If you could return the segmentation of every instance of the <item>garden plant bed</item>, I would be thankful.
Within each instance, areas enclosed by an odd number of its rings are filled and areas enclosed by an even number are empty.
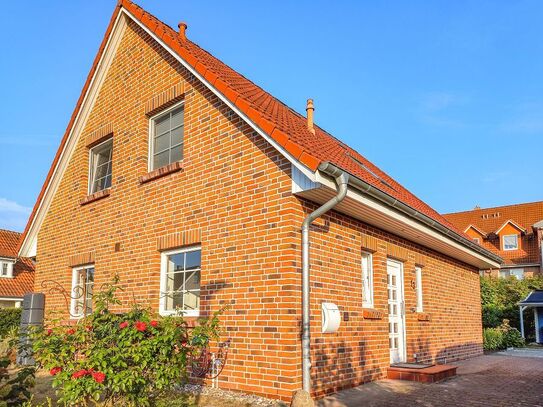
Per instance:
[[[287,405],[280,402],[256,396],[203,386],[197,385],[184,385],[178,387],[177,391],[172,391],[168,395],[157,402],[157,407],[193,407],[197,406],[204,407],[282,407]],[[50,399],[54,402],[51,404],[55,407],[57,398],[55,391],[52,387],[52,378],[47,371],[39,370],[36,375],[36,386],[32,389],[33,397],[32,406],[47,406],[47,400]]]

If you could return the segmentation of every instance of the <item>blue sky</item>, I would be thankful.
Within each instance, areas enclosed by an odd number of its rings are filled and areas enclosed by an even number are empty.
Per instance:
[[[142,0],[137,3],[174,27],[182,20],[188,22],[188,37],[300,112],[304,112],[306,98],[315,99],[317,123],[367,157],[438,211],[455,211],[543,199],[541,175],[541,152],[543,148],[543,29],[543,3],[539,1],[412,1],[408,2],[312,1],[159,1]],[[3,2],[0,18],[0,95],[0,228],[22,230],[44,180],[114,8],[114,0],[72,1],[41,2]]]

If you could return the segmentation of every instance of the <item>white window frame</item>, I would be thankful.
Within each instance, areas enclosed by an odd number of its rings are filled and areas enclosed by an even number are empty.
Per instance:
[[[155,123],[159,118],[169,113],[174,110],[183,106],[184,110],[184,101],[180,101],[182,102],[177,103],[166,109],[161,111],[154,115],[149,118],[149,122],[148,147],[148,170],[149,172],[159,168],[153,168],[154,148],[154,143]],[[184,134],[183,135],[183,150],[185,146]],[[183,119],[183,131],[185,124],[185,119]]]
[[[373,257],[372,253],[362,251],[361,264],[362,288],[362,304],[363,308],[373,308],[374,306],[373,268]]]
[[[0,259],[0,278],[13,278],[13,275],[14,261],[6,259]],[[4,274],[4,267],[6,270],[6,274]]]
[[[76,311],[77,302],[82,300],[80,298],[74,298],[74,294],[78,294],[74,291],[77,284],[78,274],[83,270],[94,269],[94,276],[95,278],[95,268],[94,264],[87,264],[85,265],[72,268],[72,281],[70,294],[71,296],[70,309],[71,319],[80,319],[85,316],[85,312],[78,314]],[[83,298],[83,307],[86,307],[86,290],[85,292],[85,298]],[[93,288],[94,286],[94,278],[93,279]]]
[[[90,195],[97,192],[110,188],[111,186],[98,191],[93,190],[95,178],[94,180],[94,155],[96,150],[101,148],[105,144],[111,142],[112,146],[111,159],[110,163],[111,167],[111,185],[112,183],[112,177],[113,173],[112,169],[113,161],[113,138],[111,137],[94,146],[89,149],[89,159],[88,182],[88,194]]]
[[[416,265],[415,269],[415,273],[416,295],[416,301],[417,299],[416,308],[416,312],[423,312],[423,296],[422,275],[422,267]]]
[[[509,251],[518,250],[519,248],[519,235],[517,234],[511,234],[507,235],[504,235],[502,238],[502,247],[504,251]],[[505,241],[506,237],[507,239],[509,237],[514,237],[516,241],[516,246],[513,248],[506,248]]]
[[[501,269],[499,272],[501,278],[507,278],[514,277],[519,280],[523,280],[525,271],[524,268],[509,268],[505,269]],[[505,275],[502,274],[507,274]]]
[[[201,245],[194,245],[161,252],[161,261],[160,284],[159,314],[164,316],[175,315],[181,315],[191,317],[196,317],[200,315],[200,309],[194,310],[165,310],[166,302],[166,289],[167,281],[168,261],[168,257],[172,255],[194,251],[201,250]],[[200,281],[202,268],[200,262]]]

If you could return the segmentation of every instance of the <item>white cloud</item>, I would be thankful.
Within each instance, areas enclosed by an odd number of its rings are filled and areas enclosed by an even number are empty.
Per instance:
[[[515,133],[530,134],[543,133],[543,103],[522,103],[516,106],[513,106],[511,116],[502,123],[500,127],[501,130],[507,133]]]
[[[456,118],[454,116],[458,116],[457,110],[468,102],[466,97],[450,92],[428,92],[419,97],[417,110],[418,112],[419,118],[423,123],[434,126],[449,127],[463,127],[466,125],[463,121]]]
[[[11,230],[22,231],[24,228],[28,219],[28,217],[31,211],[31,208],[26,207],[8,199],[0,197],[0,228]]]

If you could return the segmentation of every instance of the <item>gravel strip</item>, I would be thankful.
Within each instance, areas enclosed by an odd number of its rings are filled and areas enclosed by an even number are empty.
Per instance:
[[[248,405],[256,407],[281,407],[286,406],[286,404],[273,400],[262,397],[236,392],[206,386],[190,384],[186,384],[178,387],[178,391],[193,395],[202,395],[208,397],[224,400],[234,403],[239,403],[240,406],[244,406]]]

